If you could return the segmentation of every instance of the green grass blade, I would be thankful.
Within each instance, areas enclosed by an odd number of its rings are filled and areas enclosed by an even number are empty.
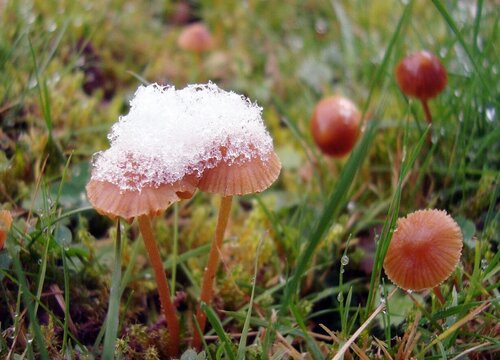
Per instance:
[[[22,294],[23,300],[25,304],[28,314],[30,322],[31,329],[34,334],[34,339],[37,345],[37,349],[39,353],[40,358],[44,360],[49,360],[50,359],[42,332],[37,317],[36,319],[35,311],[33,303],[33,299],[34,295],[30,292],[27,280],[24,273],[22,266],[17,254],[13,254],[11,253],[13,261],[14,268],[18,278],[19,284]]]
[[[390,206],[388,215],[385,221],[380,238],[376,246],[376,250],[374,259],[374,263],[371,276],[369,292],[364,314],[364,319],[366,320],[372,312],[373,304],[380,279],[384,259],[392,237],[392,233],[399,213],[399,209],[403,184],[405,178],[415,162],[425,141],[428,132],[430,128],[430,125],[424,132],[413,150],[403,161],[400,172],[397,187]],[[408,125],[405,132],[404,146],[406,149],[407,143]]]
[[[117,232],[115,246],[115,259],[110,293],[109,304],[106,320],[106,330],[104,342],[103,354],[102,358],[106,360],[114,358],[115,346],[117,336],[119,321],[119,309],[121,293],[120,295],[121,271],[121,256],[122,252],[121,239],[121,227],[119,219],[117,222]]]
[[[262,245],[264,240],[264,236],[262,236],[257,247],[255,258],[255,262],[253,278],[252,289],[247,314],[240,339],[237,354],[237,360],[245,360],[245,351],[248,334],[250,323],[255,292],[256,282],[258,270],[258,261],[260,256]]]
[[[322,353],[314,339],[308,334],[308,330],[300,312],[295,305],[291,304],[290,309],[302,331],[302,335],[304,338],[313,358],[316,360],[323,360],[324,358]]]
[[[296,267],[287,285],[283,301],[283,307],[288,308],[292,299],[297,293],[301,278],[307,270],[307,267],[318,245],[326,231],[337,216],[346,201],[350,187],[357,172],[366,156],[369,147],[375,135],[377,126],[375,122],[369,122],[362,140],[356,147],[345,166],[335,187],[328,199],[318,223],[314,230],[308,243],[298,259]]]
[[[202,311],[206,314],[208,320],[214,329],[218,336],[224,348],[227,355],[230,360],[236,360],[236,356],[233,350],[233,345],[230,339],[224,330],[221,322],[214,310],[209,306],[205,303],[202,303],[201,306]]]
[[[481,72],[481,68],[477,62],[473,53],[469,48],[455,22],[443,4],[440,0],[431,0],[437,9],[441,14],[443,18],[455,34],[457,39],[469,58],[481,82],[484,87],[490,94],[494,94],[494,90],[490,87],[490,83],[485,80]]]

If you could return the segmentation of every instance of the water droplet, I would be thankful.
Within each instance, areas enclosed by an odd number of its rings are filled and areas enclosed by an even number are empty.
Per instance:
[[[328,29],[328,23],[323,19],[318,19],[315,23],[315,30],[318,34],[322,35],[326,33]]]
[[[339,293],[337,296],[337,300],[340,302],[344,301],[343,300],[343,294],[344,293],[340,292]]]
[[[486,259],[482,259],[481,262],[481,268],[484,272],[487,269],[488,265],[488,261]]]
[[[54,32],[57,28],[57,24],[53,21],[51,21],[47,26],[47,31],[50,32]]]
[[[454,93],[455,97],[460,97],[461,95],[461,94],[460,90],[455,90]]]
[[[341,263],[344,267],[345,266],[349,263],[349,257],[345,255],[344,256],[343,255],[341,259]]]
[[[486,118],[488,122],[493,122],[495,120],[496,114],[496,109],[493,107],[491,107],[486,109]]]
[[[343,267],[340,269],[340,273],[343,274],[345,271]]]
[[[26,339],[29,345],[30,344],[33,342],[33,336],[29,333],[26,334]]]
[[[351,212],[354,211],[356,207],[356,203],[353,201],[349,201],[347,205],[348,212],[349,211]]]

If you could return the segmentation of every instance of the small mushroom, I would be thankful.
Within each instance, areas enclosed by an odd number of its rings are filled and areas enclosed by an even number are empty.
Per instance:
[[[151,223],[152,218],[159,215],[173,203],[181,199],[190,197],[194,193],[198,179],[196,175],[186,174],[174,181],[169,181],[155,150],[153,138],[144,139],[140,142],[130,140],[135,134],[127,134],[130,129],[125,129],[118,123],[113,128],[111,146],[108,150],[97,154],[94,159],[91,179],[86,188],[89,201],[98,212],[113,219],[122,218],[131,223],[136,217],[154,273],[158,288],[158,292],[163,313],[165,317],[169,331],[168,350],[169,355],[174,358],[179,355],[180,329],[175,308],[170,297],[170,292],[159,250],[156,243]],[[139,112],[140,117],[144,115],[140,95],[135,99],[137,106],[133,104],[130,116],[134,116],[135,112]],[[122,117],[122,121],[126,121],[127,117]]]
[[[184,50],[191,51],[197,53],[201,53],[210,50],[213,46],[213,37],[208,29],[204,23],[198,22],[186,26],[180,34],[177,42],[179,47]]]
[[[356,106],[348,99],[344,97],[336,95],[322,99],[316,106],[310,124],[311,132],[314,140],[319,149],[327,155],[335,157],[340,157],[344,156],[350,152],[354,146],[358,138],[361,115]]]
[[[12,217],[9,211],[5,210],[0,210],[0,251],[4,248],[5,242],[12,223]]]
[[[213,287],[215,276],[219,262],[223,241],[224,234],[230,213],[232,199],[233,195],[242,195],[260,192],[265,190],[278,178],[281,168],[281,164],[275,152],[273,150],[262,156],[256,156],[248,159],[242,155],[231,162],[225,161],[219,162],[215,167],[205,170],[197,186],[202,191],[218,194],[222,196],[215,236],[212,242],[207,265],[205,268],[201,290],[200,301],[207,304],[211,303],[213,296]],[[196,319],[202,333],[206,324],[206,315],[198,305]],[[199,332],[195,332],[193,339],[193,347],[199,350],[201,346],[201,337]],[[227,151],[223,146],[222,153]]]
[[[444,90],[447,84],[447,73],[445,68],[436,56],[427,51],[423,50],[412,54],[401,60],[397,66],[395,71],[397,81],[402,91],[405,95],[419,99],[423,106],[427,122],[432,124],[432,116],[428,104],[428,100],[435,97]]]
[[[436,287],[450,276],[459,262],[463,243],[463,239],[460,227],[445,211],[433,209],[416,211],[397,221],[397,226],[388,249],[384,262],[384,269],[390,280],[398,286],[404,289],[418,291]]]

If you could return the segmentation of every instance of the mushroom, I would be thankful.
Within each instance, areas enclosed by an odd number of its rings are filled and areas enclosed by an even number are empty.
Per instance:
[[[437,57],[428,51],[423,50],[412,54],[406,57],[400,61],[395,70],[397,82],[403,93],[408,96],[417,98],[421,101],[425,114],[427,122],[432,124],[432,116],[428,104],[428,100],[435,97],[444,90],[447,84],[447,75],[446,70]]]
[[[202,191],[221,195],[221,204],[214,238],[212,242],[207,265],[204,272],[200,301],[207,304],[211,303],[213,295],[213,284],[219,261],[223,242],[223,238],[229,217],[231,207],[232,197],[236,195],[243,195],[265,191],[277,178],[281,169],[281,164],[275,152],[271,151],[262,157],[257,156],[250,159],[239,157],[233,162],[222,161],[215,167],[205,171],[199,181],[198,188]],[[198,305],[196,318],[202,333],[206,324],[206,315]],[[193,347],[198,350],[201,346],[201,335],[196,331],[193,340]]]
[[[94,164],[92,176],[86,188],[89,201],[99,214],[108,216],[112,219],[121,218],[131,223],[136,217],[154,273],[158,288],[158,292],[163,313],[167,322],[169,333],[168,353],[173,357],[179,356],[179,324],[176,314],[176,310],[170,298],[170,291],[158,248],[156,243],[151,224],[151,219],[159,215],[173,203],[183,198],[190,197],[195,190],[196,177],[188,175],[178,181],[171,183],[154,184],[153,182],[139,183],[148,176],[138,169],[138,160],[134,160],[134,155],[129,153],[125,155],[122,162],[116,162],[114,155],[116,149],[112,148],[100,154]],[[110,172],[121,174],[123,182],[118,183],[106,178],[105,174]],[[119,151],[123,150],[118,145]]]
[[[223,195],[216,233],[209,256],[209,261],[204,277],[201,298],[206,303],[211,303],[213,282],[219,259],[219,253],[230,210],[232,196],[262,191],[278,178],[281,165],[273,149],[272,140],[264,125],[261,114],[263,109],[240,95],[220,89],[213,83],[199,85],[190,85],[183,89],[177,90],[170,86],[163,87],[156,84],[139,87],[131,104],[131,111],[114,126],[110,135],[111,145],[110,149],[96,157],[92,181],[101,182],[87,188],[92,190],[99,185],[99,196],[88,194],[93,199],[100,199],[104,186],[114,189],[113,196],[105,196],[100,204],[93,200],[100,212],[117,216],[102,204],[117,208],[133,208],[117,215],[130,219],[139,215],[139,223],[147,238],[153,236],[148,219],[179,198],[191,196],[196,186],[205,191]],[[204,315],[198,308],[198,317],[202,331],[205,323]],[[195,334],[195,341],[200,344],[199,334]]]
[[[398,219],[396,228],[389,246],[384,262],[384,269],[390,280],[398,286],[406,290],[418,291],[433,288],[440,301],[444,302],[437,286],[449,277],[457,265],[461,255],[463,240],[461,230],[457,223],[443,210],[430,209],[426,210],[419,210],[409,214],[404,218]]]
[[[327,155],[335,157],[341,157],[347,154],[351,151],[355,144],[359,134],[359,127],[361,118],[361,114],[353,103],[348,99],[344,97],[336,95],[322,99],[316,106],[312,116],[310,126],[313,139],[320,150]]]
[[[5,210],[0,210],[0,251],[2,250],[5,244],[6,239],[12,223],[12,217],[9,211]]]
[[[197,53],[201,53],[207,51],[211,49],[213,45],[213,39],[211,34],[205,24],[198,22],[186,26],[180,34],[177,41],[179,48]]]

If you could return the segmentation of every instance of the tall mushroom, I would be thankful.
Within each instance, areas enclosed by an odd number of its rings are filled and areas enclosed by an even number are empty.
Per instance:
[[[219,262],[223,241],[224,234],[229,217],[231,207],[232,197],[236,195],[242,195],[260,192],[268,188],[277,178],[281,169],[281,164],[275,152],[272,150],[266,154],[248,159],[243,156],[239,156],[233,161],[222,161],[212,168],[205,171],[199,181],[198,188],[202,191],[221,195],[221,202],[215,234],[210,251],[207,266],[205,267],[200,297],[200,301],[207,304],[211,303],[213,296],[213,289],[214,281]],[[197,311],[196,319],[203,333],[206,323],[206,316],[199,304]],[[198,350],[201,346],[201,335],[195,331],[193,341],[193,347]],[[223,153],[228,152],[223,147]]]
[[[409,55],[400,61],[395,70],[397,81],[402,91],[405,95],[417,98],[421,101],[425,114],[427,122],[432,124],[432,117],[430,109],[428,105],[428,100],[435,97],[444,90],[447,84],[447,75],[446,70],[437,57],[428,51],[423,50]]]
[[[180,330],[175,308],[170,298],[170,292],[167,280],[154,235],[151,224],[151,219],[160,214],[174,202],[190,196],[195,190],[196,177],[187,176],[173,183],[168,182],[157,184],[151,181],[142,182],[148,177],[139,166],[133,155],[127,152],[120,162],[118,154],[125,149],[118,146],[101,153],[95,161],[91,179],[86,188],[89,200],[93,206],[100,214],[108,216],[112,219],[121,218],[131,223],[136,217],[152,267],[158,288],[158,292],[163,313],[167,322],[169,333],[168,354],[173,357],[178,356],[179,350]],[[121,182],[111,179],[105,175],[111,173],[122,176]],[[147,161],[147,158],[142,158],[141,161]]]

